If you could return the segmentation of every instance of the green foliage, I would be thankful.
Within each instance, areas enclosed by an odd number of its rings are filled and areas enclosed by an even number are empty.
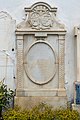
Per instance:
[[[42,103],[40,104],[39,105],[34,107],[30,112],[30,120],[52,120],[53,119],[53,115],[54,113],[51,107],[52,106],[49,106],[45,104]]]
[[[14,92],[13,91],[9,89],[8,91],[7,89],[7,85],[4,84],[2,80],[0,83],[0,111],[2,111],[2,108],[7,108],[9,105],[10,101],[14,95]]]
[[[21,108],[17,107],[13,108],[15,109],[10,109],[3,114],[3,116],[4,120],[80,120],[80,117],[78,112],[73,110],[67,109],[63,109],[53,110],[52,107],[49,106],[42,103],[43,104],[39,104],[39,105],[34,107],[34,108],[27,110],[21,110]]]
[[[80,120],[80,117],[78,112],[74,110],[66,109],[59,109],[61,110],[56,110],[55,112],[55,116],[56,120]]]

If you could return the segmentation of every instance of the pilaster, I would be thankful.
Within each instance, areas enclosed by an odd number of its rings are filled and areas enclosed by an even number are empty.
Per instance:
[[[65,36],[63,35],[59,35],[59,88],[64,88],[64,54],[65,48],[64,50],[65,46]]]
[[[17,35],[17,90],[20,89],[24,88],[23,87],[23,36],[19,35],[21,36]]]

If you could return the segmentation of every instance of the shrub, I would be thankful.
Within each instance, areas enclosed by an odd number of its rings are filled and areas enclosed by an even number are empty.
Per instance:
[[[79,113],[77,111],[68,109],[59,109],[61,110],[56,110],[55,112],[55,116],[56,120],[80,120]]]
[[[17,107],[13,108],[15,109],[10,109],[3,114],[3,116],[4,120],[80,120],[80,117],[78,112],[74,110],[66,109],[61,109],[53,110],[52,107],[44,104],[38,104],[40,105],[36,106],[33,108],[29,110],[21,110],[21,108]]]
[[[52,120],[54,116],[54,110],[53,112],[52,107],[47,105],[43,103],[39,104],[39,105],[34,107],[30,112],[30,120]]]
[[[8,91],[7,87],[8,86],[4,84],[2,80],[0,83],[0,119],[2,119],[2,108],[7,108],[9,105],[10,101],[14,95],[14,92],[13,91],[9,89]]]

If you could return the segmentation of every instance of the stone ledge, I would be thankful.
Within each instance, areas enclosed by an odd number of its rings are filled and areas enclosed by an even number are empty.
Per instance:
[[[16,91],[16,96],[20,97],[31,96],[38,96],[47,97],[45,96],[49,97],[56,96],[61,96],[59,97],[63,96],[61,97],[66,97],[66,90],[64,89],[50,89],[52,90],[48,89],[43,89],[45,90],[41,89],[37,89],[39,90],[32,89],[28,90],[27,89],[23,90],[19,89]]]

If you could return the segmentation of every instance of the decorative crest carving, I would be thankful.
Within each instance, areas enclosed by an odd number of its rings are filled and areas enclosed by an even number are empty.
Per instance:
[[[23,29],[25,28],[26,30],[26,28],[31,29],[41,30],[52,29],[63,29],[66,27],[58,21],[56,17],[57,8],[53,7],[53,8],[49,5],[47,3],[41,2],[39,2],[34,4],[29,8],[24,8],[25,10],[25,15],[27,16],[25,20],[26,21],[24,21],[17,26],[18,29],[24,28]]]
[[[52,12],[55,16],[57,9],[58,8],[51,8],[48,4],[41,2],[35,4],[31,7],[31,11],[29,7],[28,9],[26,8],[25,7],[25,12],[28,11],[29,13],[28,22],[32,28],[37,29],[49,29],[51,26],[52,28],[53,22]]]
[[[31,12],[29,18],[29,22],[33,29],[34,28],[39,29],[43,29],[50,28],[52,25],[52,18],[50,13],[46,6],[42,5],[44,6],[41,5],[40,6],[36,6],[33,10],[33,12]]]

